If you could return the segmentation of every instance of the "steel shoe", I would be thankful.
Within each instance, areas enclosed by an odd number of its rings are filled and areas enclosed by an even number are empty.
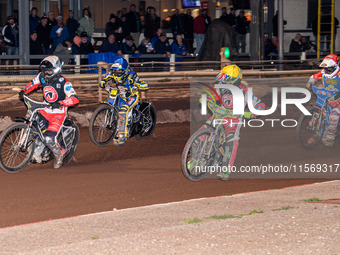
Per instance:
[[[54,169],[56,169],[60,168],[63,163],[64,155],[54,155],[54,160],[53,165]]]

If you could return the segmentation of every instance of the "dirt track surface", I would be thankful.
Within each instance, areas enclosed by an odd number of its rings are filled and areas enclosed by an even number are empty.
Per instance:
[[[0,227],[10,226],[27,223],[111,210],[115,208],[120,209],[195,198],[216,196],[258,190],[271,189],[321,181],[330,180],[329,176],[325,175],[318,179],[283,179],[283,177],[271,179],[234,179],[224,182],[213,179],[208,179],[193,183],[184,178],[180,169],[182,150],[190,134],[189,122],[163,124],[157,125],[154,136],[138,141],[131,138],[124,147],[116,147],[111,144],[105,147],[98,147],[90,142],[87,128],[81,128],[80,144],[76,153],[77,162],[72,162],[68,165],[58,170],[53,170],[50,164],[42,165],[30,165],[21,172],[11,175],[0,171],[0,184],[1,188],[0,199]],[[322,163],[329,164],[339,163],[339,143],[332,150],[321,146],[315,150],[307,151],[299,147],[296,142],[295,129],[273,128],[267,126],[261,129],[247,128],[242,129],[241,134],[240,146],[235,165],[286,164]],[[162,101],[155,101],[157,110],[169,109],[175,111],[181,109],[188,109],[188,100],[180,99],[176,101],[167,99]],[[22,116],[21,112],[15,113],[8,112],[1,115]],[[298,112],[291,111],[293,118],[298,118]],[[266,91],[260,93],[266,101]],[[81,112],[89,109],[74,109]]]
[[[329,255],[340,254],[339,240],[340,236],[340,211],[339,206],[327,201],[340,196],[340,181],[331,181],[304,186],[284,189],[264,191],[211,198],[205,198],[186,201],[104,212],[102,213],[13,227],[0,230],[1,254],[238,254],[290,254],[305,255],[325,254]],[[317,203],[306,202],[313,196],[325,201]]]

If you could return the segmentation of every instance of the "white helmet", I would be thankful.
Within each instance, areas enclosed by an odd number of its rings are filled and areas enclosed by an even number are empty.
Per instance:
[[[339,64],[339,58],[337,55],[333,54],[328,54],[323,60],[319,67],[322,67],[324,70],[324,76],[327,78],[333,78],[338,74],[340,69]]]
[[[54,56],[48,56],[42,60],[40,64],[39,69],[43,76],[46,80],[48,82],[50,81],[59,74],[60,74],[62,65],[62,63],[59,58],[60,57]]]

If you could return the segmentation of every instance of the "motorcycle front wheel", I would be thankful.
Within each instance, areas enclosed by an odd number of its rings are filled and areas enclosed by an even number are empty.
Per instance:
[[[26,139],[22,136],[26,135],[26,129],[28,128],[27,124],[23,123],[14,123],[5,130],[2,133],[0,137],[0,166],[5,172],[10,173],[14,173],[18,172],[27,166],[30,162],[34,151],[35,145],[34,141],[29,138],[27,144],[27,148],[22,148],[21,142]]]
[[[214,135],[214,131],[209,128],[204,128],[195,132],[189,139],[186,144],[182,154],[182,172],[184,176],[188,179],[192,181],[197,181],[201,179],[209,173],[208,167],[212,165],[214,161],[216,152],[215,148],[213,144],[215,142]]]
[[[89,128],[89,134],[92,142],[97,145],[100,146],[104,146],[108,144],[113,138],[116,132],[117,121],[118,119],[118,114],[115,112],[111,112],[115,110],[110,106],[108,105],[102,105],[96,109],[90,121]]]

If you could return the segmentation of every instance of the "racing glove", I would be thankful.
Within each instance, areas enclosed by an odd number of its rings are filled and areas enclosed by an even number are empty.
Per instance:
[[[62,105],[58,102],[54,102],[56,103],[53,103],[50,105],[52,109],[58,109],[62,107]]]
[[[19,98],[22,99],[25,97],[23,96],[27,94],[26,93],[24,90],[20,90],[19,94]]]
[[[105,81],[101,81],[99,85],[101,88],[105,88],[105,84],[106,82]]]

